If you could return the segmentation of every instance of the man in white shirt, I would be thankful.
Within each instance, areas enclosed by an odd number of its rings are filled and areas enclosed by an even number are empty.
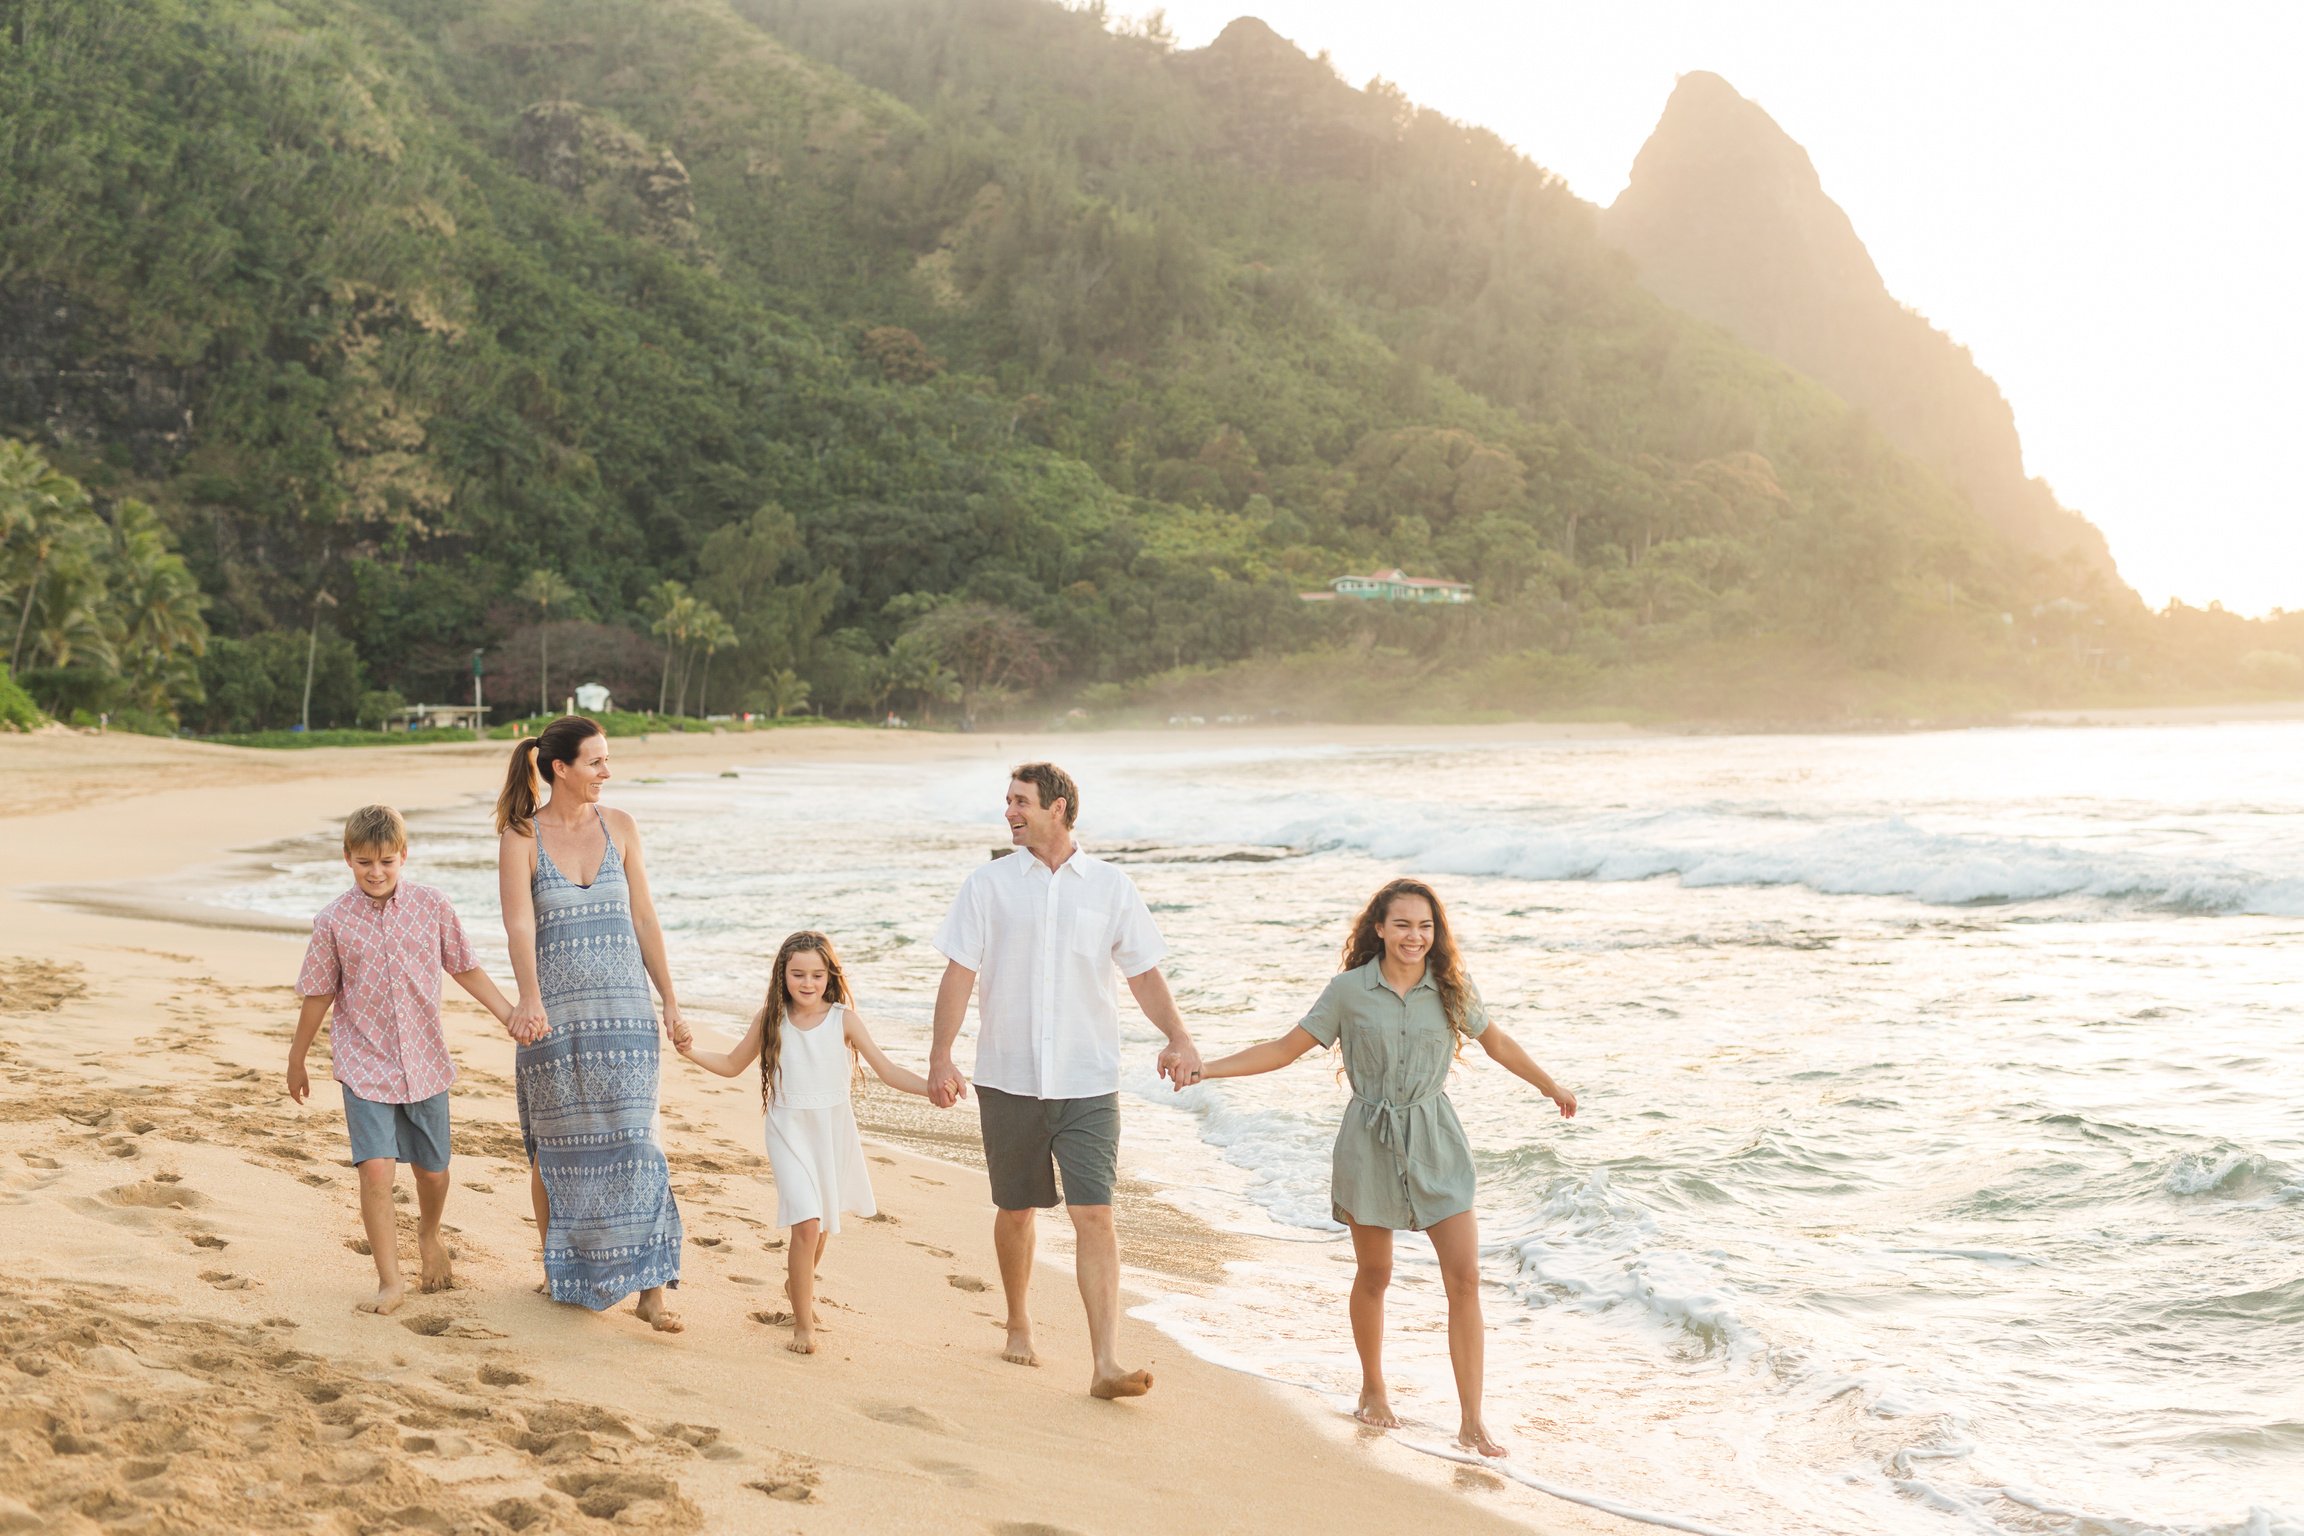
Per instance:
[[[1052,763],[1028,763],[1014,770],[1004,806],[1013,842],[1026,853],[998,858],[969,874],[933,943],[949,960],[935,1003],[929,1082],[931,1101],[947,1108],[968,1090],[952,1056],[972,991],[978,991],[979,1033],[975,1078],[985,1153],[997,1212],[994,1237],[1008,1313],[1004,1360],[1037,1366],[1028,1308],[1037,1210],[1058,1204],[1057,1172],[1076,1237],[1076,1270],[1095,1356],[1090,1395],[1106,1399],[1143,1395],[1153,1385],[1149,1372],[1123,1370],[1116,1356],[1119,1262],[1111,1203],[1117,1165],[1120,1037],[1112,974],[1124,974],[1138,1005],[1169,1042],[1157,1060],[1160,1074],[1180,1087],[1200,1082],[1203,1066],[1158,967],[1166,946],[1142,898],[1123,871],[1080,850],[1073,838],[1080,796],[1073,779]]]

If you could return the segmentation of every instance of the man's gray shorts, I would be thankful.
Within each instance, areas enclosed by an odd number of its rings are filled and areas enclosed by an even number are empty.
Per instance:
[[[424,1100],[403,1105],[365,1100],[346,1087],[342,1095],[350,1139],[352,1160],[356,1165],[376,1158],[410,1163],[430,1173],[447,1169],[450,1155],[449,1090],[445,1090]]]
[[[1003,1211],[1053,1207],[1059,1203],[1057,1171],[1061,1170],[1063,1202],[1078,1206],[1111,1205],[1116,1181],[1119,1110],[1117,1092],[1094,1097],[1047,1100],[1002,1092],[979,1084],[976,1088],[984,1149],[994,1202]]]

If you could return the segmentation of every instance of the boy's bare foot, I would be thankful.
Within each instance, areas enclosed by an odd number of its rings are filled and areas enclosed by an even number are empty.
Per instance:
[[[795,1325],[791,1338],[785,1348],[797,1354],[808,1355],[816,1352],[816,1347],[813,1328]]]
[[[1474,1453],[1485,1458],[1503,1459],[1510,1453],[1490,1436],[1478,1420],[1464,1422],[1455,1440],[1457,1448]]]
[[[1007,1331],[1006,1340],[1000,1356],[1005,1362],[1037,1368],[1041,1364],[1034,1348],[1029,1327],[1010,1327]]]
[[[438,1234],[427,1236],[419,1235],[419,1248],[421,1260],[420,1288],[426,1294],[452,1289],[454,1285],[451,1250]]]
[[[670,1310],[661,1295],[644,1295],[636,1305],[635,1313],[656,1331],[668,1333],[684,1332],[685,1324],[679,1315]]]
[[[1402,1422],[1389,1406],[1387,1394],[1382,1390],[1363,1389],[1353,1417],[1362,1424],[1381,1429],[1399,1428]]]
[[[378,1315],[390,1315],[404,1303],[406,1293],[405,1282],[395,1282],[389,1285],[380,1286],[375,1295],[356,1304],[356,1311]]]
[[[1145,1395],[1152,1389],[1153,1378],[1150,1372],[1142,1369],[1110,1377],[1099,1377],[1093,1381],[1089,1390],[1092,1397],[1103,1400],[1114,1400]]]

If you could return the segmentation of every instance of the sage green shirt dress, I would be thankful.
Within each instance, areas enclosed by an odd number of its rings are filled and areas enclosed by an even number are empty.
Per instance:
[[[1421,1231],[1473,1207],[1475,1178],[1468,1138],[1444,1090],[1455,1045],[1439,993],[1428,973],[1403,997],[1384,982],[1379,959],[1334,977],[1299,1025],[1324,1046],[1342,1042],[1344,1068],[1352,1093],[1333,1151],[1332,1214],[1341,1223]],[[1475,991],[1469,1002],[1464,1030],[1474,1037],[1485,1031],[1489,1021]]]

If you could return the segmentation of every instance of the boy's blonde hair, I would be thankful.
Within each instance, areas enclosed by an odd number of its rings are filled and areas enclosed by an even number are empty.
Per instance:
[[[401,814],[391,806],[378,804],[362,807],[349,815],[343,828],[343,848],[347,856],[359,850],[378,850],[404,854],[408,846],[407,830]]]

